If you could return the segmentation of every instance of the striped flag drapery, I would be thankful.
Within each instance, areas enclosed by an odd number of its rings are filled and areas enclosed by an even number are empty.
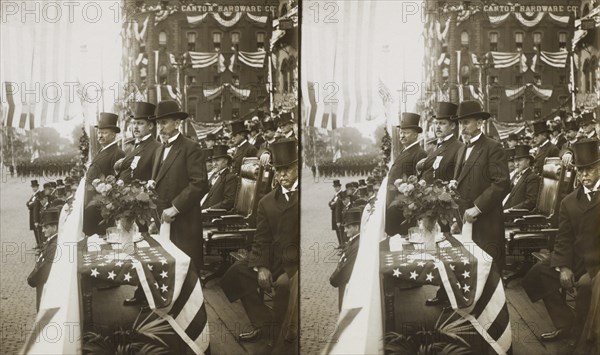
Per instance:
[[[188,53],[190,60],[191,65],[193,69],[200,68],[204,68],[208,67],[217,63],[219,58],[219,53],[213,52],[197,52],[189,51]]]
[[[560,68],[565,68],[568,56],[568,52],[566,51],[553,52],[541,51],[540,56],[541,61],[553,67]]]
[[[238,51],[238,57],[241,62],[251,67],[258,68],[263,68],[266,55],[266,51],[248,52],[242,51]]]
[[[522,53],[514,52],[516,53],[504,52],[500,52],[492,51],[491,53],[493,58],[494,68],[505,68],[518,64]]]

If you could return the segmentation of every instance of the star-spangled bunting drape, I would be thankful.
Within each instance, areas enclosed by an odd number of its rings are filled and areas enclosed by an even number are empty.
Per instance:
[[[203,94],[205,98],[209,101],[211,101],[220,96],[225,88],[228,88],[234,96],[242,100],[247,100],[251,93],[251,89],[245,89],[239,88],[232,84],[227,83],[217,87],[207,88],[203,89]]]
[[[209,14],[219,25],[226,28],[230,28],[238,23],[242,17],[244,13],[240,12],[233,14],[229,14],[229,16],[225,16],[225,14],[215,13],[206,13],[199,15],[187,15],[186,18],[189,25],[193,26],[197,25],[206,19]],[[258,15],[254,15],[248,12],[245,13],[247,19],[254,23],[262,25],[266,24],[268,20],[268,16]]]
[[[529,28],[537,26],[543,19],[547,14],[550,19],[562,26],[567,26],[570,20],[570,15],[558,15],[551,13],[539,12],[529,13],[517,12],[512,13],[507,13],[496,15],[488,14],[488,18],[490,22],[494,27],[498,26],[502,24],[512,15],[519,24]]]
[[[532,92],[543,100],[548,100],[552,95],[553,89],[544,89],[540,87],[530,83],[517,88],[511,89],[505,89],[505,94],[510,101],[512,101],[519,97],[523,95],[528,88],[531,88]]]

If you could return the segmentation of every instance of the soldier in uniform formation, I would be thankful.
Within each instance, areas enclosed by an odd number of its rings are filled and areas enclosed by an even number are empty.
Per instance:
[[[326,178],[337,177],[367,176],[378,164],[378,153],[376,154],[369,154],[350,156],[345,156],[338,159],[334,162],[332,159],[320,158],[316,163],[316,167],[313,162],[311,168],[318,169],[320,175]]]
[[[18,177],[26,177],[24,178],[43,176],[65,176],[76,166],[78,157],[71,154],[64,154],[52,156],[42,157],[38,158],[33,161],[25,160],[18,160],[16,163],[16,172]]]

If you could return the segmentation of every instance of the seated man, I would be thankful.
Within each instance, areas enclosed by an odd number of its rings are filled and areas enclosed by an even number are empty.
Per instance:
[[[533,303],[542,298],[556,330],[541,335],[542,340],[548,341],[580,334],[590,306],[591,292],[591,281],[600,269],[600,199],[600,163],[599,144],[597,140],[585,139],[573,145],[575,161],[581,186],[566,196],[561,203],[559,217],[559,228],[550,262],[539,263],[533,266],[523,280],[524,289]],[[574,316],[561,294],[560,289],[571,289],[577,287],[576,313]]]
[[[280,333],[282,324],[288,310],[288,303],[290,298],[289,279],[298,271],[300,241],[299,237],[298,170],[297,141],[293,139],[281,139],[272,145],[273,163],[279,185],[260,200],[258,205],[256,230],[248,260],[237,262],[227,270],[221,281],[221,287],[231,303],[240,299],[254,329],[249,332],[240,334],[240,341],[250,341],[259,338],[264,331],[269,333],[270,344],[274,344],[275,337]],[[273,290],[273,312],[266,306],[257,290],[259,287],[264,290]]]
[[[228,210],[233,209],[238,178],[237,180],[237,176],[230,171],[230,166],[232,159],[227,153],[228,146],[224,145],[214,145],[211,158],[214,171],[209,180],[209,191],[203,198],[201,202],[202,209],[223,209]]]
[[[29,286],[37,288],[37,295],[36,308],[39,308],[39,304],[42,291],[47,279],[54,260],[57,246],[57,239],[59,216],[60,211],[57,209],[50,208],[42,212],[41,218],[42,232],[44,236],[44,242],[37,260],[34,269],[30,274],[27,279]]]
[[[353,207],[346,212],[344,216],[344,228],[348,240],[344,247],[336,269],[329,279],[331,285],[338,288],[339,292],[339,308],[341,308],[346,285],[350,278],[356,258],[359,244],[360,230],[363,207]]]
[[[513,160],[515,165],[515,174],[511,181],[511,191],[505,198],[503,203],[504,209],[525,209],[531,211],[534,207],[535,209],[540,180],[540,176],[534,173],[531,167],[534,159],[530,154],[531,147],[527,145],[518,145],[515,149],[515,155]]]

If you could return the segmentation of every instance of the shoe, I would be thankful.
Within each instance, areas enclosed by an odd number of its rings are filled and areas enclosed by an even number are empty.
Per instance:
[[[124,300],[123,303],[124,306],[147,305],[148,305],[148,303],[146,299],[145,299],[133,297]]]
[[[438,297],[434,297],[436,298],[427,299],[425,303],[426,306],[432,306],[448,304],[449,302],[449,300],[445,299],[439,299]]]
[[[261,329],[254,329],[254,330],[247,332],[239,334],[239,340],[241,341],[245,341],[247,342],[257,340],[262,334],[262,333]]]
[[[554,341],[566,338],[567,336],[567,331],[564,329],[558,329],[551,332],[541,334],[540,337],[542,341],[551,342],[549,341]]]

